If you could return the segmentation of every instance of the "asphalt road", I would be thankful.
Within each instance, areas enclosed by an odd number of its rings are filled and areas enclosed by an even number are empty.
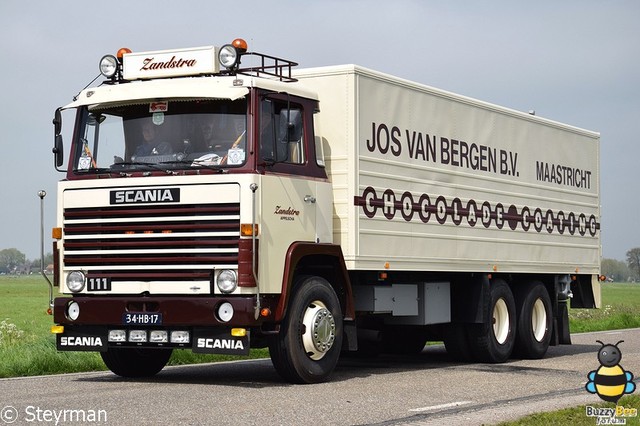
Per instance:
[[[429,346],[417,357],[386,356],[369,360],[341,360],[331,382],[317,385],[290,385],[279,378],[268,359],[166,368],[153,379],[128,381],[106,372],[9,379],[0,379],[0,424],[86,424],[131,425],[135,424],[296,425],[422,425],[439,424],[456,425],[490,424],[528,414],[582,404],[598,404],[601,398],[586,391],[587,373],[600,367],[597,356],[600,346],[596,340],[614,344],[623,339],[620,366],[640,377],[640,329],[572,335],[573,345],[551,347],[543,360],[515,360],[500,365],[452,363],[442,346]]]

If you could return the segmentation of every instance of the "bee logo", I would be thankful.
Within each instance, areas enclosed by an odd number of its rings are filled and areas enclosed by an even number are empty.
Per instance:
[[[601,365],[598,369],[588,373],[588,381],[585,386],[586,390],[590,393],[597,394],[602,400],[617,403],[623,394],[629,394],[634,392],[636,386],[633,380],[633,374],[623,369],[619,364],[622,358],[622,354],[618,345],[624,341],[620,341],[614,345],[604,343],[598,340],[596,342],[602,345],[598,353],[598,359]]]

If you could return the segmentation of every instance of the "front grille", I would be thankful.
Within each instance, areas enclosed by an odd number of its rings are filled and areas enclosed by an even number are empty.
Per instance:
[[[68,208],[64,210],[64,238],[63,254],[65,267],[87,271],[89,276],[109,278],[113,281],[195,281],[210,280],[213,268],[226,267],[237,267],[240,224],[240,203],[168,206],[164,205],[122,206],[92,208]]]

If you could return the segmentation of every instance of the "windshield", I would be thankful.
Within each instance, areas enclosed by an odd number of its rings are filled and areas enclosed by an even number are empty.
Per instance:
[[[231,167],[244,164],[246,157],[246,101],[242,99],[233,101],[223,100],[158,101],[105,107],[89,107],[81,110],[80,126],[75,143],[74,170],[78,172],[88,172],[95,170],[147,169],[159,165],[163,168]]]

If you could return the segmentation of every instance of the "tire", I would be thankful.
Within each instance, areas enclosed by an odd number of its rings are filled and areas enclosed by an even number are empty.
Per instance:
[[[278,334],[271,337],[269,341],[269,349],[272,362],[277,372],[284,378],[293,383],[319,383],[327,380],[337,364],[342,345],[343,331],[341,306],[335,292],[329,283],[323,278],[313,276],[300,278],[294,287],[292,296],[284,319]]]
[[[517,325],[516,340],[515,342],[514,353],[519,357],[531,359],[539,359],[544,356],[549,346],[552,335],[552,325],[553,317],[550,297],[547,290],[543,284],[539,282],[531,282],[516,291]]]
[[[172,349],[113,348],[111,348],[106,352],[101,352],[101,356],[105,364],[113,373],[122,377],[130,378],[149,377],[154,375],[161,371],[167,363],[172,353]]]
[[[511,355],[515,344],[516,324],[516,309],[513,295],[508,285],[503,280],[497,279],[491,282],[490,288],[489,303],[483,307],[485,322],[481,324],[473,324],[469,329],[469,342],[473,358],[481,362],[496,363],[506,362]]]

